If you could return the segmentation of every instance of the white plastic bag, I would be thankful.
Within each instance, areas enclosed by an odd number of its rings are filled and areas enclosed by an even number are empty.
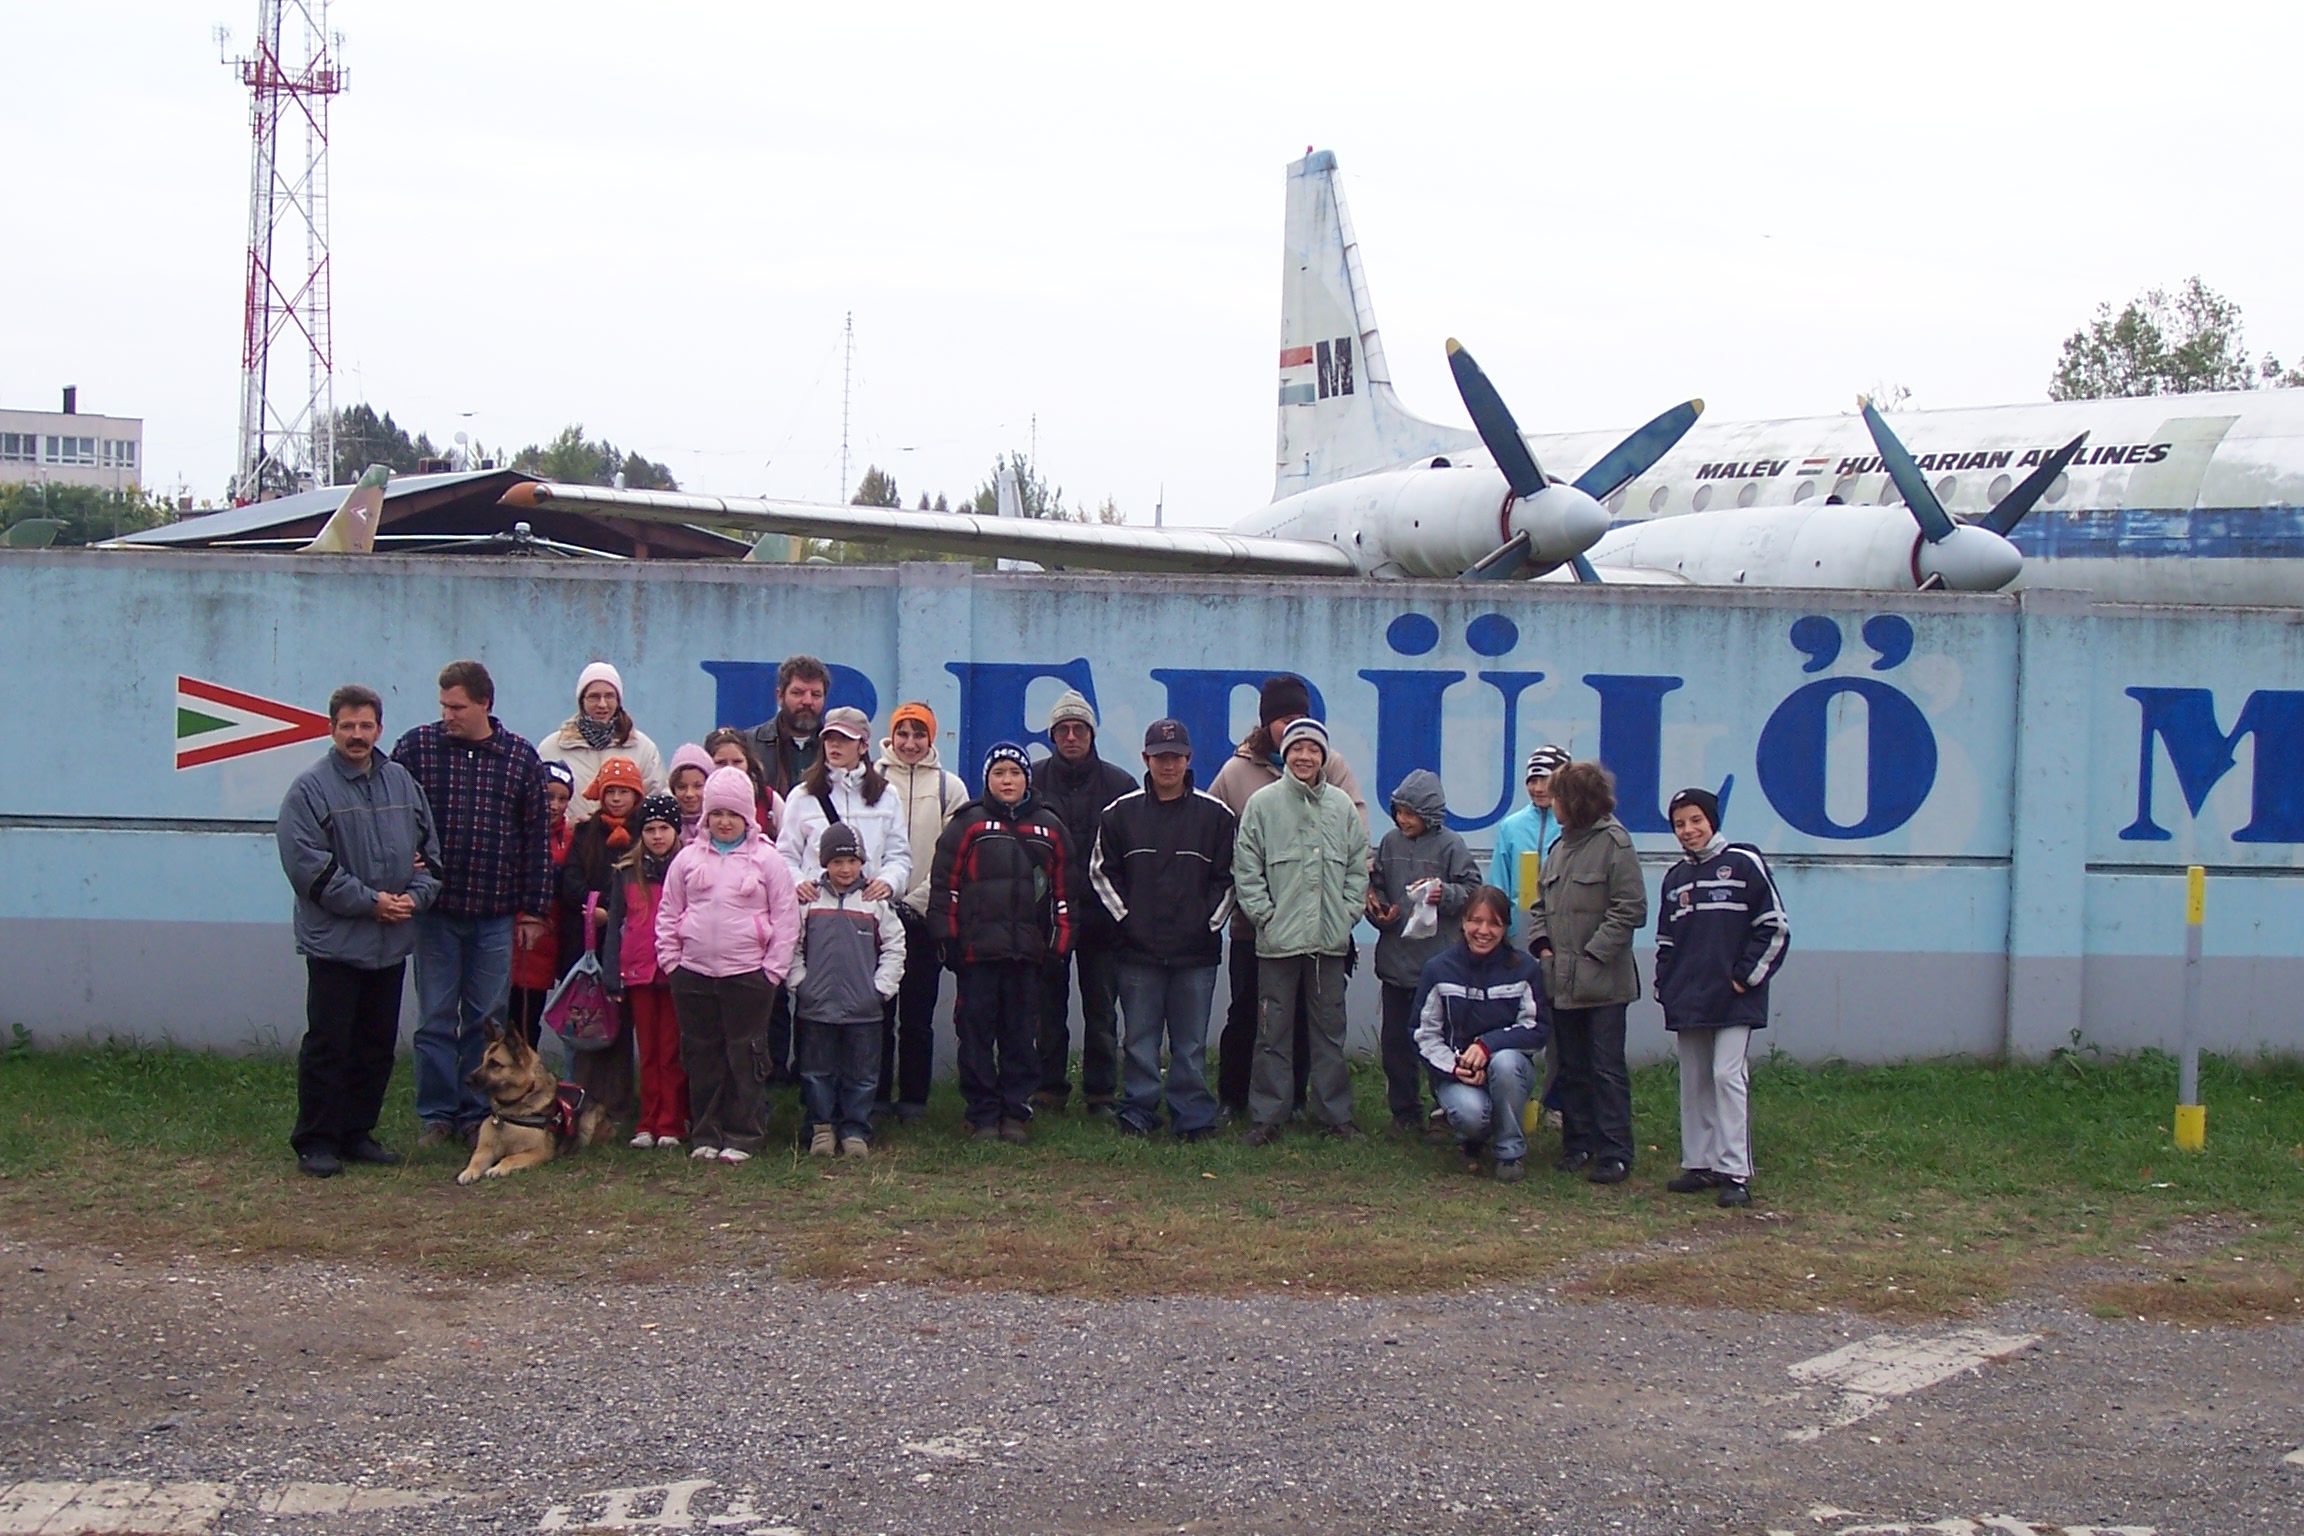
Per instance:
[[[1406,909],[1400,929],[1400,936],[1405,939],[1430,938],[1438,932],[1438,905],[1430,900],[1431,893],[1440,883],[1436,878],[1426,878],[1411,883],[1405,894]]]

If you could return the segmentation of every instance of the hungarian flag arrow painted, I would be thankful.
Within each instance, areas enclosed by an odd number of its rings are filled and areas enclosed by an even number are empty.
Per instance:
[[[323,715],[179,674],[176,695],[176,769],[185,770],[330,735],[330,721]]]

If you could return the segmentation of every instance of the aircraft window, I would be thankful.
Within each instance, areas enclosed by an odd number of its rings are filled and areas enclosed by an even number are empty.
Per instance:
[[[1934,489],[1936,496],[1940,503],[1948,503],[1953,500],[1957,489],[1957,483],[1955,477],[1948,475],[1937,480]]]
[[[1649,498],[1648,509],[1651,515],[1660,513],[1664,508],[1669,498],[1669,488],[1665,486],[1658,486]]]
[[[1628,493],[1626,489],[1621,487],[1608,497],[1605,504],[1612,517],[1621,512]]]
[[[1987,498],[1995,504],[2008,494],[2013,484],[2011,477],[2004,473],[1995,477],[1988,487]]]
[[[1740,488],[1735,502],[1739,508],[1748,508],[1754,505],[1758,498],[1759,488],[1757,482],[1748,482]]]
[[[1794,503],[1802,503],[1813,499],[1818,488],[1818,482],[1813,478],[1801,480],[1794,493],[1793,498]]]
[[[1840,477],[1833,487],[1831,494],[1845,503],[1854,501],[1858,489],[1859,477],[1852,475]]]
[[[1430,461],[1429,468],[1442,469],[1451,467],[1450,459],[1440,456],[1436,456]]]
[[[1885,481],[1881,490],[1877,504],[1884,506],[1899,505],[1903,498],[1892,478]]]
[[[2069,490],[2069,473],[2060,473],[2045,493],[2045,499],[2051,503],[2060,502]]]
[[[1691,505],[1694,511],[1701,512],[1707,509],[1711,502],[1714,487],[1709,483],[1698,488],[1694,495]]]

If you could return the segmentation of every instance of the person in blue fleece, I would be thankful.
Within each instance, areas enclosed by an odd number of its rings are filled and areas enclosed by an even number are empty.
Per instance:
[[[1462,916],[1462,941],[1429,961],[1422,972],[1416,1006],[1416,1047],[1428,1066],[1441,1110],[1464,1152],[1468,1169],[1476,1171],[1483,1148],[1493,1157],[1494,1177],[1507,1183],[1523,1178],[1526,1146],[1523,1118],[1535,1081],[1534,1055],[1544,1045],[1545,1029],[1539,1016],[1540,970],[1534,960],[1505,942],[1512,908],[1503,890],[1484,884],[1469,897]]]

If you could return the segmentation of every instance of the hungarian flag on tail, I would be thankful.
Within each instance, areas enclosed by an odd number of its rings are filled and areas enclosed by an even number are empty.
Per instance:
[[[175,768],[184,770],[328,736],[331,722],[323,715],[191,677],[177,676]]]

